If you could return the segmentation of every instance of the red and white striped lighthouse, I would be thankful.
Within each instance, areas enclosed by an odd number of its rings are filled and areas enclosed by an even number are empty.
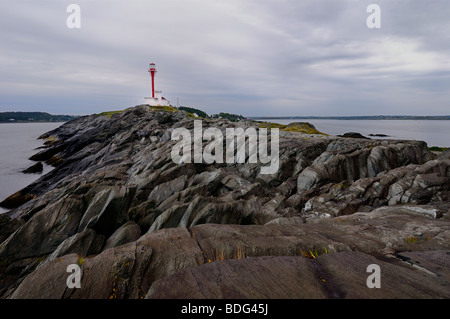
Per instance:
[[[160,90],[155,90],[155,88],[154,77],[156,72],[155,63],[150,63],[150,66],[148,72],[149,72],[151,76],[152,88],[152,96],[150,97],[145,97],[144,100],[144,104],[150,105],[153,106],[170,106],[170,101],[169,101],[162,96],[162,91]]]
[[[152,98],[155,98],[155,94],[154,77],[155,73],[157,72],[155,67],[155,63],[150,63],[150,67],[148,72],[149,72],[151,76],[152,86]]]

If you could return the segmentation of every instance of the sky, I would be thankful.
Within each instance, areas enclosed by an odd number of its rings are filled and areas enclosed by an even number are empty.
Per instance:
[[[0,0],[0,111],[44,111],[53,114],[69,114],[82,115],[122,109],[144,103],[145,96],[151,96],[151,83],[148,68],[150,62],[154,62],[158,71],[155,77],[155,85],[172,104],[199,108],[210,114],[226,112],[252,116],[333,116],[364,115],[450,115],[450,0],[195,0],[31,0]],[[367,12],[369,4],[377,4],[380,9],[380,28],[369,28],[367,22],[373,11]],[[67,22],[73,12],[66,12],[71,3],[80,7],[80,28],[69,28]]]

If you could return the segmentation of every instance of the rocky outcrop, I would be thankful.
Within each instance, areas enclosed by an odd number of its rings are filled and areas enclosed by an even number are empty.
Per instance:
[[[368,138],[359,133],[355,132],[348,132],[341,135],[337,135],[340,136],[347,138]]]
[[[4,298],[226,298],[284,298],[288,295],[309,298],[398,298],[449,297],[449,276],[446,271],[449,260],[449,239],[450,157],[444,152],[440,157],[430,152],[424,142],[337,137],[280,130],[279,170],[272,174],[261,174],[262,163],[175,163],[169,154],[177,141],[171,141],[173,129],[180,128],[194,129],[194,120],[184,112],[166,112],[140,106],[110,117],[92,115],[79,118],[41,136],[50,142],[32,159],[51,163],[56,168],[1,204],[15,209],[1,216],[0,245],[0,295]],[[383,290],[367,289],[367,265],[376,263],[383,267]],[[246,128],[258,125],[254,122],[229,122],[225,120],[203,120],[203,129],[218,128],[225,134],[227,128]],[[68,264],[80,264],[82,271],[82,289],[67,289]],[[409,277],[414,279],[396,286],[394,282]],[[388,287],[398,287],[393,293]]]
[[[22,171],[23,173],[28,174],[38,173],[42,173],[43,169],[43,164],[40,162],[39,162],[35,164]]]
[[[183,271],[156,281],[148,291],[146,298],[180,298],[184,299],[205,298],[236,298],[243,299],[252,298],[301,299],[306,298],[310,299],[361,298],[433,298],[437,296],[448,298],[449,294],[448,289],[437,277],[435,273],[416,272],[414,278],[410,278],[411,272],[402,264],[382,261],[370,255],[359,252],[348,252],[329,254],[313,259],[291,256],[268,256],[239,259],[232,259],[200,266],[195,268]],[[379,289],[368,289],[366,281],[368,276],[367,267],[373,264],[379,265],[383,272],[383,281]],[[448,267],[448,251],[429,251],[420,253],[421,260],[426,259],[430,265],[444,261],[441,266]]]
[[[77,254],[69,254],[44,265],[29,275],[13,292],[12,298],[37,298],[41,296],[56,298],[261,298],[289,298],[289,293],[298,298],[423,298],[450,297],[448,286],[450,278],[448,271],[450,248],[450,223],[445,220],[416,215],[413,209],[399,211],[395,208],[386,208],[367,213],[358,213],[333,219],[319,219],[310,224],[233,225],[205,224],[187,228],[166,228],[144,235],[134,242],[106,250],[99,254],[85,259],[82,265],[82,287],[78,289],[65,289],[66,281],[61,279],[66,274],[67,263],[77,263]],[[378,264],[382,270],[382,290],[370,289],[366,287],[367,267],[371,264]],[[54,287],[54,292],[50,293],[48,287]],[[42,287],[37,283],[46,283]]]

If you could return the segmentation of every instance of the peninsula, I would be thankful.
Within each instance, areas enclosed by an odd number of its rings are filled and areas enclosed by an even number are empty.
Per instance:
[[[193,131],[196,117],[185,111],[140,105],[117,113],[82,116],[42,135],[45,145],[31,159],[51,163],[55,168],[35,182],[13,194],[0,204],[11,211],[0,216],[0,298],[105,299],[180,298],[450,298],[450,151],[431,152],[423,141],[366,139],[322,134],[306,123],[293,123],[279,128],[279,170],[272,174],[261,174],[261,163],[175,163],[170,156],[173,146],[172,133],[177,127]],[[203,129],[249,128],[263,123],[251,121],[230,121],[225,118],[202,119]],[[70,265],[80,267],[82,274],[79,288],[68,287],[66,281]],[[381,287],[367,281],[376,265],[381,269]]]

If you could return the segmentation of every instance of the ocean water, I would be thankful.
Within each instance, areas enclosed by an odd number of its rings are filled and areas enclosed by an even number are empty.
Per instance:
[[[44,133],[64,124],[53,122],[51,123],[0,123],[0,202],[12,194],[25,187],[51,170],[53,168],[43,163],[44,171],[40,174],[24,174],[20,172],[36,163],[27,159],[38,152],[37,148],[43,145],[43,140],[36,139]],[[8,211],[0,207],[0,214]]]
[[[282,124],[288,124],[294,122],[308,122],[314,125],[316,129],[322,132],[333,135],[341,135],[348,132],[358,132],[365,136],[376,139],[394,139],[421,140],[426,142],[429,146],[450,147],[450,120],[348,120],[326,119],[286,119],[281,120],[277,119],[265,119],[264,121],[272,122]],[[372,137],[368,134],[381,134],[390,135],[387,137]]]

